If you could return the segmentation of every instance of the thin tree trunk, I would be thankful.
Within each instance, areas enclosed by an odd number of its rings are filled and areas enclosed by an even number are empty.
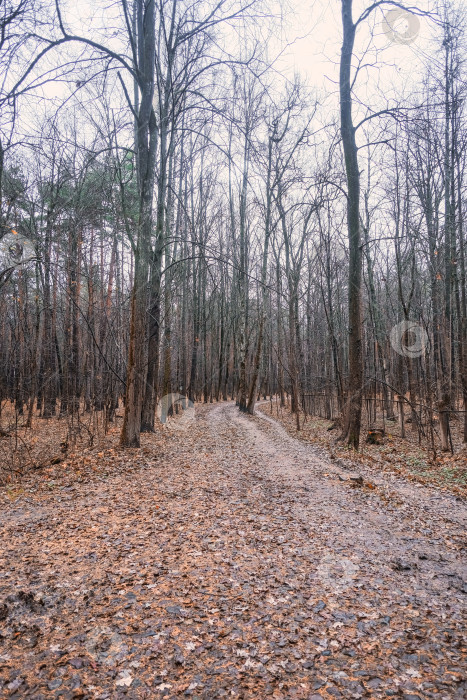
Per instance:
[[[340,65],[340,104],[341,132],[344,154],[347,183],[347,217],[349,248],[348,300],[349,318],[349,372],[344,429],[342,437],[344,442],[355,449],[359,447],[361,424],[363,377],[361,297],[362,265],[360,224],[360,181],[354,125],[352,119],[351,68],[356,27],[352,20],[352,0],[341,0],[342,10],[343,42]]]

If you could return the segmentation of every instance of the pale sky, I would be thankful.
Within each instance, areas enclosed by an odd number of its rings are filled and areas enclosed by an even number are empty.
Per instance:
[[[298,37],[288,51],[286,62],[288,70],[295,70],[305,76],[310,84],[327,92],[337,89],[338,67],[342,39],[341,18],[341,5],[339,0],[293,0],[294,13],[287,16],[286,21],[289,26],[285,31],[291,41],[292,37]],[[370,20],[363,22],[357,30],[355,54],[359,57],[363,56],[366,47],[370,46],[367,63],[376,63],[378,67],[368,71],[369,83],[378,81],[386,87],[397,90],[397,86],[405,86],[409,83],[416,84],[421,75],[423,61],[427,54],[431,54],[430,44],[433,34],[433,26],[428,19],[422,17],[409,20],[412,27],[408,27],[406,18],[401,17],[395,23],[395,41],[390,41],[384,30],[388,30],[388,25],[383,26],[383,11],[376,11]],[[354,20],[358,17],[362,8],[369,6],[371,2],[354,2]],[[409,38],[407,46],[398,39],[398,33],[402,34],[408,31],[415,35]],[[426,10],[429,6],[422,0],[417,0],[416,5]],[[359,80],[360,86],[367,81],[362,73]]]
[[[271,0],[272,14],[283,16],[283,22],[275,21],[275,38],[270,40],[267,48],[270,59],[284,50],[275,67],[278,72],[292,79],[295,72],[300,74],[308,85],[316,89],[320,98],[326,98],[325,113],[338,115],[338,74],[342,37],[340,0]],[[428,57],[433,61],[433,24],[426,18],[403,17],[394,25],[395,33],[392,39],[387,33],[388,25],[383,26],[383,18],[390,8],[373,12],[370,20],[361,23],[358,29],[355,47],[355,60],[362,60],[367,67],[362,69],[355,87],[355,95],[365,104],[376,110],[403,100],[419,86]],[[95,27],[102,28],[92,33],[92,37],[112,45],[118,50],[119,43],[117,26],[112,16],[117,10],[101,0],[77,2],[70,0],[61,0],[65,22],[72,32],[82,33],[84,16],[88,27],[90,17],[95,16]],[[42,93],[48,97],[62,98],[69,93],[63,82],[46,85]],[[369,4],[370,0],[354,0],[354,21]],[[398,39],[398,31],[403,38],[404,31],[409,31],[408,45]],[[419,9],[427,9],[426,0],[416,0]],[[40,109],[38,102],[32,99],[31,110]]]
[[[286,0],[290,10],[279,0],[272,0],[272,14],[283,13],[283,27],[279,30],[280,36],[269,49],[270,57],[284,48],[284,53],[278,65],[282,71],[292,74],[295,70],[306,77],[308,83],[318,88],[328,91],[333,89],[333,81],[337,80],[341,43],[341,0]],[[386,63],[384,80],[390,80],[392,76],[403,80],[407,77],[415,78],[424,55],[430,53],[429,42],[434,30],[428,19],[415,18],[415,35],[408,45],[390,41],[383,31],[382,17],[390,8],[374,12],[371,18],[359,26],[356,42],[356,55],[361,57],[370,40],[372,52],[368,57],[372,62],[376,59],[380,68]],[[106,42],[113,36],[114,29],[109,11],[102,9],[108,5],[100,0],[93,2],[86,0],[78,3],[62,0],[61,4],[64,8],[64,15],[72,29],[79,31],[82,17],[95,16],[95,26],[106,26]],[[371,0],[354,0],[354,21],[363,9],[371,4]],[[402,32],[408,27],[403,16],[394,26]],[[429,9],[426,0],[415,0],[414,4],[421,9]],[[96,36],[97,40],[104,37]]]

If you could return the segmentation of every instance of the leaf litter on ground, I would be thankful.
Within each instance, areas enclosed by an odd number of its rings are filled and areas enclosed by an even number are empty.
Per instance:
[[[58,464],[45,480],[29,474],[14,499],[1,493],[0,626],[0,693],[11,698],[251,698],[457,698],[465,697],[465,583],[462,560],[466,509],[456,496],[388,474],[360,474],[363,485],[351,487],[349,469],[338,467],[322,448],[303,444],[267,416],[250,418],[239,414],[232,402],[196,407],[196,420],[184,431],[165,430],[144,437],[141,450],[118,451],[116,433],[103,456],[76,470]]]

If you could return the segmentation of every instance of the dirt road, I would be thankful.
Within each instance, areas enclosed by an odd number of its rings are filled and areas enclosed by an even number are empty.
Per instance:
[[[465,533],[466,505],[453,496],[377,473],[353,471],[290,436],[266,415],[243,417],[231,403],[196,407],[195,417],[180,429],[170,428],[169,448],[163,456],[152,451],[149,437],[144,450],[129,452],[128,465],[89,481],[58,484],[51,490],[28,490],[15,501],[1,500],[0,615],[0,691],[5,697],[64,698],[269,698],[466,698],[463,638],[466,585],[462,559],[462,538]]]

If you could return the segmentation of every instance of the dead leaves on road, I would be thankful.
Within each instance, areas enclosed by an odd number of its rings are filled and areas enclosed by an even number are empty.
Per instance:
[[[349,519],[349,528],[381,528],[384,524],[368,525],[373,506],[365,498],[377,498],[367,481],[353,489],[326,476],[319,477],[320,489],[331,488],[325,504],[315,475],[310,482],[288,482],[264,451],[260,433],[243,430],[248,417],[233,425],[222,412],[214,422],[210,407],[201,408],[191,431],[165,436],[145,436],[143,449],[123,453],[110,444],[88,462],[80,456],[79,477],[73,469],[52,472],[39,489],[32,480],[25,480],[14,499],[2,498],[0,582],[0,693],[9,698],[206,698],[316,698],[461,698],[467,690],[462,680],[463,639],[462,606],[465,596],[450,564],[460,549],[455,530],[444,525],[447,559],[439,562],[438,532],[423,538],[417,518],[412,521],[411,560],[399,557],[388,532],[388,550],[372,557],[370,540],[364,557],[363,539],[350,548],[339,524]],[[338,514],[333,501],[336,488],[343,488],[349,507]]]

